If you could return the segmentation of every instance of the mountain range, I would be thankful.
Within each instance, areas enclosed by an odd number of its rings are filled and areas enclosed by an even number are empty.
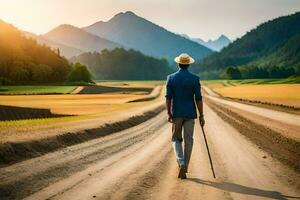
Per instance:
[[[192,56],[197,60],[200,60],[213,53],[213,50],[197,42],[171,32],[139,16],[130,11],[124,12],[126,13],[121,12],[106,22],[100,21],[88,26],[81,28],[66,24],[61,25],[51,30],[47,33],[42,35],[37,35],[26,32],[23,33],[27,36],[36,39],[41,44],[45,44],[55,49],[59,48],[62,55],[68,58],[70,58],[84,52],[91,52],[95,51],[100,52],[104,49],[108,49],[110,50],[117,47],[121,47],[127,49],[134,49],[147,55],[159,58],[165,58],[172,63],[174,57],[183,52],[189,53]]]
[[[113,18],[106,22],[100,21],[86,27],[81,28],[90,33],[109,40],[114,41],[123,45],[128,48],[132,48],[140,51],[144,54],[160,58],[166,58],[170,61],[172,61],[174,57],[183,52],[187,53],[194,57],[195,59],[200,60],[212,53],[213,51],[196,42],[187,39],[171,32],[143,18],[138,16],[132,12],[129,11],[124,13],[120,13],[114,16]]]
[[[300,12],[290,15],[276,18],[261,24],[252,30],[248,31],[245,35],[231,43],[227,37],[222,35],[216,40],[206,42],[200,39],[191,38],[185,35],[179,35],[171,32],[143,18],[136,15],[132,12],[118,13],[111,19],[106,22],[100,21],[88,26],[81,28],[65,24],[57,27],[43,35],[37,35],[23,31],[21,34],[27,38],[34,38],[40,44],[45,44],[41,50],[57,59],[62,55],[68,58],[79,55],[85,52],[100,52],[106,49],[111,50],[117,48],[129,51],[129,55],[139,55],[141,59],[144,57],[136,52],[130,52],[131,49],[156,58],[166,58],[171,64],[175,56],[183,52],[187,52],[196,59],[196,63],[193,68],[194,73],[200,73],[202,78],[220,78],[220,75],[229,67],[238,68],[242,74],[248,74],[243,78],[272,77],[275,73],[277,78],[284,74],[285,77],[295,74],[300,74],[300,28],[299,24],[300,18]],[[23,48],[36,45],[28,40],[21,39],[27,42]],[[51,54],[47,45],[52,48],[53,53],[58,54],[57,58]],[[112,53],[121,53],[127,55],[123,50],[112,51]],[[221,49],[219,53],[208,48]],[[150,63],[154,61],[147,57]],[[10,47],[12,44],[4,43]],[[35,65],[41,64],[36,61]],[[27,60],[22,62],[28,64]],[[60,51],[53,51],[59,48]]]
[[[227,36],[223,35],[219,36],[216,40],[208,40],[207,42],[200,38],[192,38],[185,34],[182,34],[182,36],[186,38],[196,42],[213,50],[214,51],[219,51],[230,44],[232,42]]]

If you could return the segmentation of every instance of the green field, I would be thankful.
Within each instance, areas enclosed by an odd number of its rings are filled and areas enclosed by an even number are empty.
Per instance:
[[[0,94],[5,95],[19,95],[40,94],[67,94],[73,91],[76,87],[77,86],[0,86]]]

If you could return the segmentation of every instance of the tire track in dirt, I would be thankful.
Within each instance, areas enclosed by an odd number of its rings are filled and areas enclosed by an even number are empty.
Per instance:
[[[0,177],[0,190],[1,196],[10,199],[20,199],[52,183],[62,179],[77,171],[79,171],[94,163],[107,158],[111,155],[123,151],[129,147],[146,139],[153,136],[159,128],[165,124],[167,120],[160,120],[165,113],[161,113],[160,115],[134,128],[127,130],[85,143],[77,145],[40,157],[19,163],[5,168],[1,168]]]
[[[96,163],[89,171],[85,170],[84,174],[90,173],[92,175],[83,177],[74,185],[74,181],[76,179],[76,175],[68,178],[52,185],[42,191],[38,192],[27,198],[28,199],[70,199],[74,200],[79,199],[89,199],[94,197],[94,199],[110,199],[115,198],[114,195],[127,196],[125,191],[129,191],[131,187],[126,189],[123,184],[128,180],[133,183],[140,177],[151,170],[153,166],[157,165],[159,163],[170,153],[171,145],[169,145],[170,136],[166,133],[169,133],[164,125],[162,128],[157,130],[151,137],[123,151],[113,155],[103,161]],[[105,161],[111,163],[109,166],[104,166]],[[125,184],[125,186],[129,186],[132,184]],[[110,162],[111,160],[115,160],[115,162]],[[120,194],[116,192],[120,190]],[[139,148],[135,147],[139,145]],[[118,156],[117,154],[121,155],[123,156]],[[71,181],[73,184],[69,184]]]
[[[159,106],[153,110],[145,112],[140,115],[135,115],[120,121],[113,122],[108,124],[108,123],[103,124],[99,127],[86,129],[80,131],[74,132],[69,132],[48,137],[38,140],[31,140],[19,142],[10,142],[0,143],[0,166],[6,166],[23,160],[32,158],[37,157],[50,152],[61,149],[65,147],[77,144],[107,135],[127,129],[137,125],[146,121],[152,118],[164,110],[164,106]]]
[[[141,166],[135,170],[133,170],[130,174],[120,181],[115,185],[113,190],[102,196],[98,199],[108,199],[117,200],[121,199],[130,200],[153,199],[153,191],[158,190],[158,185],[164,177],[169,168],[170,163],[170,159],[174,159],[172,153],[171,146],[168,145],[162,149],[159,153],[159,155],[155,155],[153,158],[148,160],[146,165]]]

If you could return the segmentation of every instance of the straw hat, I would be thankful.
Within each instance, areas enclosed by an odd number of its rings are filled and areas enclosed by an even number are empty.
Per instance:
[[[181,54],[174,59],[175,62],[179,64],[189,65],[190,64],[194,63],[194,59],[191,57],[186,53],[183,53]]]

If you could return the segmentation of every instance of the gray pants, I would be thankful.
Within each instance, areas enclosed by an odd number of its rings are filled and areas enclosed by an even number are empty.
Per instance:
[[[173,118],[172,133],[172,143],[177,161],[179,165],[183,165],[187,168],[188,168],[193,146],[193,141],[194,123],[195,125],[194,119],[177,118]],[[183,152],[182,145],[182,141],[184,141],[184,154]],[[183,130],[183,135],[182,132],[182,128]]]

